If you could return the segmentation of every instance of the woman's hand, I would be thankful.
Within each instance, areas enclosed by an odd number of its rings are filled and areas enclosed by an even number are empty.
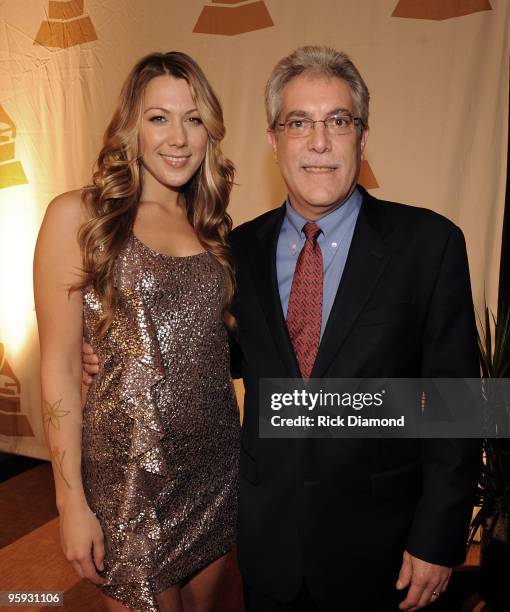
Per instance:
[[[96,572],[104,569],[103,561],[105,552],[103,531],[97,518],[84,501],[79,503],[69,504],[60,511],[60,534],[63,551],[66,558],[73,566],[78,575],[82,578],[86,578],[98,586],[106,581]]]

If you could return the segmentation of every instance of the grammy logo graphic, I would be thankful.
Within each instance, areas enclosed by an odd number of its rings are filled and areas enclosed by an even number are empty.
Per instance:
[[[489,0],[399,0],[399,1],[391,16],[398,17],[416,19],[443,20],[472,14],[478,12],[492,10]]]
[[[0,343],[0,434],[11,436],[22,436],[33,437],[34,434],[26,415],[21,414],[20,399],[20,392],[21,388],[20,383],[5,358],[4,344]]]
[[[14,123],[0,104],[0,189],[17,185],[25,184],[28,182],[22,166],[20,162],[14,160],[15,156],[15,148],[16,128]]]
[[[230,36],[266,28],[273,26],[274,24],[263,0],[256,1],[236,0],[211,0],[211,2],[204,6],[193,30],[194,33],[202,33],[224,35]]]
[[[49,0],[48,16],[50,20],[41,22],[40,28],[33,43],[48,47],[65,48],[96,40],[98,39],[93,25],[89,16],[84,14],[84,0]]]
[[[358,183],[368,190],[378,188],[379,185],[371,168],[369,163],[366,159],[362,159],[360,168],[360,172],[358,180]]]

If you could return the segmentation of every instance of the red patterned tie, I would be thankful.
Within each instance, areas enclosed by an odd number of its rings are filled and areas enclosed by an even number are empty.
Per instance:
[[[321,230],[314,222],[308,222],[302,227],[306,237],[306,241],[299,255],[292,282],[287,314],[287,326],[298,364],[303,378],[309,379],[318,349],[320,337],[322,314],[323,286],[323,262],[321,249],[317,242],[317,238]]]

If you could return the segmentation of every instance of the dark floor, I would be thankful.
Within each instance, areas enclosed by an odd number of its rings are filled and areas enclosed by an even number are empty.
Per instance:
[[[26,470],[41,464],[45,462],[44,461],[7,453],[0,452],[0,483]]]

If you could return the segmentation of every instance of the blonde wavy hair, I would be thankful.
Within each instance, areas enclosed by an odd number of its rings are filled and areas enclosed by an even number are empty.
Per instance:
[[[195,174],[182,189],[188,218],[201,244],[217,261],[224,272],[225,286],[222,308],[222,319],[231,330],[236,326],[229,309],[235,289],[234,264],[226,239],[232,227],[231,219],[226,211],[233,182],[235,170],[232,162],[223,156],[219,145],[225,134],[222,109],[217,97],[198,64],[189,55],[176,51],[165,53],[152,53],[141,59],[134,67],[124,83],[117,108],[106,130],[103,145],[98,157],[92,183],[83,190],[83,200],[90,219],[79,229],[78,238],[83,256],[84,280],[75,290],[92,286],[102,302],[103,312],[96,332],[104,337],[112,322],[117,301],[113,277],[115,260],[128,239],[133,227],[142,190],[142,176],[138,145],[138,135],[142,112],[143,95],[150,80],[160,75],[169,75],[187,82],[208,136],[205,158]]]

